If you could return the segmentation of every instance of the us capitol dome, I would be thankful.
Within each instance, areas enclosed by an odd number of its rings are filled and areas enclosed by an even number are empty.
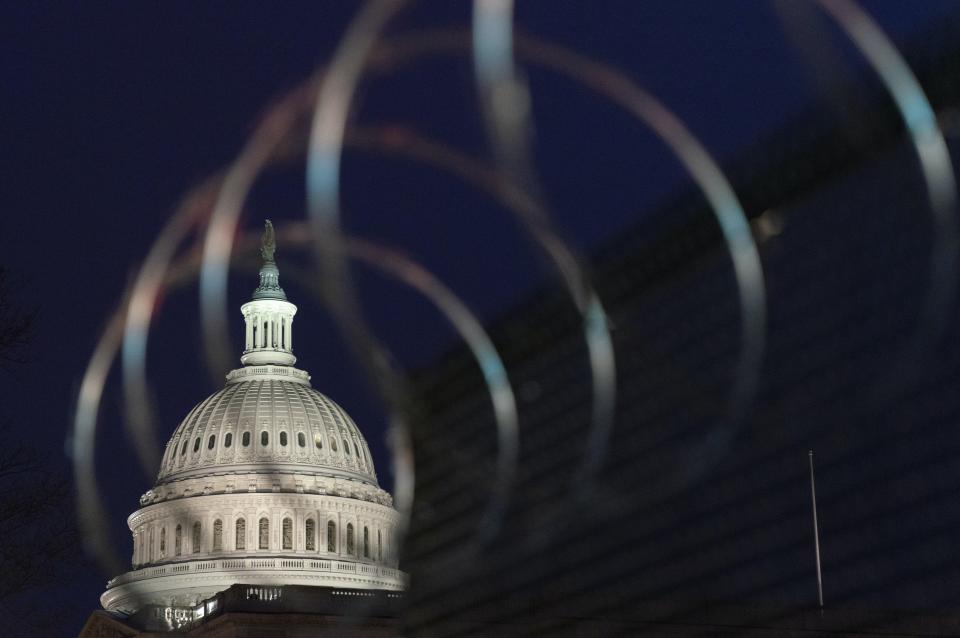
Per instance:
[[[171,608],[188,607],[234,585],[303,585],[360,589],[403,590],[407,576],[398,569],[396,540],[399,518],[390,494],[379,487],[370,450],[360,430],[347,413],[331,399],[311,387],[309,373],[294,367],[292,324],[297,310],[281,289],[274,254],[273,230],[268,220],[261,251],[263,263],[251,301],[240,307],[246,326],[242,367],[227,374],[225,387],[197,404],[175,430],[166,446],[156,484],[140,498],[141,507],[127,519],[133,538],[132,570],[111,580],[100,600],[106,610],[129,615],[149,605]]]

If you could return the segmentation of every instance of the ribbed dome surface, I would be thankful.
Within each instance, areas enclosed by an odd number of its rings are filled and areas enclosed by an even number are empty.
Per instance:
[[[225,387],[197,405],[175,430],[167,446],[157,481],[158,485],[184,478],[235,472],[285,472],[339,476],[356,479],[377,486],[377,481],[368,446],[356,425],[339,405],[310,386],[305,373],[296,369],[271,366],[259,366],[240,369],[231,374]]]

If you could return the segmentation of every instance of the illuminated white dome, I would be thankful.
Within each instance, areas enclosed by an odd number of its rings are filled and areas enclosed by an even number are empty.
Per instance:
[[[395,539],[399,518],[389,494],[379,488],[369,449],[357,426],[341,407],[310,386],[308,373],[293,367],[292,324],[296,309],[279,286],[279,274],[273,260],[273,230],[267,221],[259,286],[242,310],[246,324],[246,346],[241,360],[245,366],[229,373],[225,387],[197,405],[175,430],[166,447],[156,485],[141,497],[141,508],[127,519],[134,537],[133,570],[110,581],[100,601],[107,610],[133,613],[148,606],[164,609],[187,608],[234,584],[334,586],[356,588],[403,589],[406,577],[397,567]]]
[[[282,472],[339,477],[376,487],[377,481],[368,446],[358,428],[341,407],[324,395],[310,387],[307,374],[297,369],[275,366],[254,366],[230,372],[226,386],[196,406],[183,421],[170,438],[157,481],[157,485],[172,485],[187,478],[241,472]]]

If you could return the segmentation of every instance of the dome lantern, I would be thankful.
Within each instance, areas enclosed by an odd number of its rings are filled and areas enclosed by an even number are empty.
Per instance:
[[[263,261],[259,274],[259,284],[252,296],[252,300],[241,307],[246,326],[245,333],[245,348],[240,361],[246,366],[270,365],[291,366],[297,361],[292,351],[292,322],[298,308],[287,300],[285,293],[279,284],[279,272],[274,260],[275,244],[274,230],[270,220],[266,220],[264,233],[261,242],[261,254]]]

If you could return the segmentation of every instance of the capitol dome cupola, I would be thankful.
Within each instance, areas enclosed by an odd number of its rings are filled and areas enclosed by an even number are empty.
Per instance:
[[[263,264],[259,273],[259,284],[252,296],[252,300],[241,307],[245,322],[245,346],[241,361],[244,365],[274,365],[291,366],[297,361],[292,351],[292,323],[298,307],[288,301],[284,292],[279,283],[279,272],[274,260],[275,246],[274,230],[271,221],[267,220],[262,242],[261,253]]]

